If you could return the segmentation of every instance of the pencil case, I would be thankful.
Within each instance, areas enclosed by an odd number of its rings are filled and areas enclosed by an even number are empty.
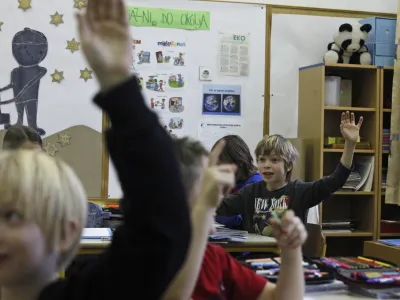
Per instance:
[[[269,258],[248,259],[242,262],[245,265],[253,270],[258,274],[266,278],[272,282],[276,282],[279,277],[280,269],[280,258],[276,257],[272,258],[268,257]],[[307,285],[318,284],[325,284],[333,282],[335,279],[335,271],[325,268],[320,269],[317,265],[304,260],[303,262],[304,276],[305,282]]]
[[[400,269],[388,262],[368,257],[362,259],[355,257],[334,257],[330,258],[310,259],[313,262],[321,268],[323,266],[335,271],[337,279],[350,286],[357,286],[367,288],[374,288],[376,289],[400,286]]]

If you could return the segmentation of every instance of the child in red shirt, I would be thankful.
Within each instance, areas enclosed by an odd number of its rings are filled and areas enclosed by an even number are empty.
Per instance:
[[[289,211],[282,217],[282,224],[275,220],[271,220],[271,225],[281,251],[281,257],[282,261],[279,280],[277,285],[271,283],[248,268],[243,266],[220,247],[207,243],[209,231],[214,222],[215,211],[224,195],[228,193],[235,183],[236,165],[219,165],[218,161],[225,142],[221,141],[214,149],[209,157],[207,152],[201,143],[187,138],[181,138],[174,141],[177,155],[191,208],[192,228],[192,238],[191,243],[186,261],[164,295],[163,300],[181,299],[204,300],[279,300],[283,299],[302,300],[304,293],[304,283],[301,247],[307,236],[304,226],[300,219],[294,215],[293,211]]]

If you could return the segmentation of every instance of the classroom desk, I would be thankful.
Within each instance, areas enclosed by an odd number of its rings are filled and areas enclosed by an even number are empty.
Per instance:
[[[240,239],[233,239],[233,242],[222,244],[219,245],[224,248],[228,252],[270,252],[278,254],[280,253],[277,247],[276,239],[269,237],[253,234],[249,234],[246,240]]]
[[[400,247],[395,247],[382,244],[377,242],[369,241],[365,241],[364,244],[364,248],[363,255],[371,257],[385,261],[390,262],[398,266],[400,266]]]
[[[246,240],[238,239],[231,243],[220,244],[226,251],[231,252],[270,252],[274,253],[279,254],[279,251],[277,247],[276,240],[272,238],[253,234],[249,234]],[[81,246],[78,254],[98,254],[104,251],[104,250],[110,243],[110,241],[99,240],[95,239],[81,239],[80,246]]]
[[[340,291],[324,292],[307,293],[305,297],[304,296],[304,300],[355,300],[366,299],[370,299],[372,298],[362,296],[354,295],[345,290]]]

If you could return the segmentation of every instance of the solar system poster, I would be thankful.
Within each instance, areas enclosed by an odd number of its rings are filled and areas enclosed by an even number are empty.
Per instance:
[[[227,85],[205,84],[202,88],[202,93],[203,97],[202,102],[202,114],[205,115],[238,116],[242,115],[241,114],[241,85]]]

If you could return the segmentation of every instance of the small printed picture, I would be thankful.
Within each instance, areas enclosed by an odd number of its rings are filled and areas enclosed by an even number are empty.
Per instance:
[[[202,110],[203,114],[221,114],[221,94],[203,94],[203,108]]]
[[[175,113],[180,113],[184,111],[183,100],[183,98],[181,97],[171,97],[169,100],[169,108],[170,112]]]
[[[176,66],[185,66],[185,62],[184,55],[186,55],[182,52],[178,52],[178,53],[175,57],[174,55],[173,61],[173,65]]]
[[[170,87],[175,88],[183,88],[185,84],[183,75],[181,74],[173,74],[169,76],[168,83]]]
[[[165,92],[165,81],[164,76],[158,75],[150,75],[147,80],[146,83],[146,89],[156,92]]]
[[[240,99],[240,95],[235,95],[223,94],[222,97],[222,112],[226,114],[235,114],[240,115],[241,108],[240,107],[241,104]]]
[[[169,122],[168,127],[173,130],[174,129],[182,129],[183,127],[183,119],[178,117],[173,117],[175,118],[171,118]]]
[[[156,55],[157,63],[164,63],[164,59],[162,51],[158,51],[157,53],[156,51]]]
[[[157,96],[159,97],[151,97],[150,100],[150,105],[151,109],[158,110],[165,110],[166,102],[166,97],[162,96]]]
[[[145,51],[141,50],[137,55],[138,57],[138,61],[137,63],[139,64],[150,63],[150,55],[151,55],[149,51]]]
[[[143,91],[144,81],[143,76],[142,78],[139,74],[139,76],[137,76],[138,83],[141,91],[142,89]]]

